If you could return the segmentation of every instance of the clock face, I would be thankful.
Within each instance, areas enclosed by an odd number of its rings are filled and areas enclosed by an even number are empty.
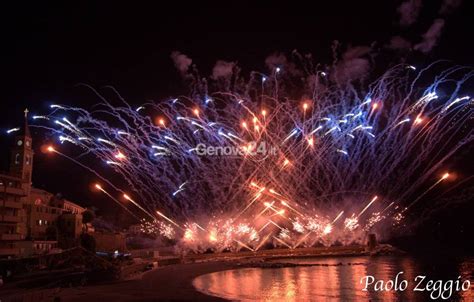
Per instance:
[[[22,140],[18,140],[17,145],[20,146],[24,143],[23,142]]]

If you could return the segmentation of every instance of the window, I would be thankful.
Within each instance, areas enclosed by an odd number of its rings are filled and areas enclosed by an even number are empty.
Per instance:
[[[40,219],[41,220],[37,220],[37,225],[41,226],[42,224],[42,220]]]
[[[26,165],[29,165],[30,163],[30,157],[28,156],[26,156]]]
[[[18,152],[15,156],[15,164],[17,164],[17,166],[20,162],[20,155]]]

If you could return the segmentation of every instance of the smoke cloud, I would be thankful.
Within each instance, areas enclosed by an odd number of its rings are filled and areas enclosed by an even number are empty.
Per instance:
[[[406,39],[400,36],[393,36],[387,46],[388,48],[396,50],[407,50],[411,48],[412,47],[412,43]]]
[[[343,54],[342,59],[336,66],[335,71],[335,80],[344,82],[363,78],[368,72],[370,68],[370,62],[365,56],[369,54],[371,48],[366,46],[359,46],[350,48]]]
[[[275,53],[273,54],[268,56],[265,60],[265,64],[266,64],[268,68],[273,69],[287,64],[287,59],[285,55],[281,53]]]
[[[453,12],[462,4],[462,0],[444,0],[441,7],[439,11],[439,14],[445,15]]]
[[[430,27],[425,34],[422,35],[422,41],[414,46],[414,49],[424,53],[427,53],[431,51],[438,42],[439,39],[441,35],[442,30],[446,22],[442,19],[436,19]]]
[[[174,63],[176,68],[182,75],[186,74],[188,70],[192,63],[192,59],[178,51],[173,51],[170,56]]]
[[[234,62],[229,62],[221,60],[218,60],[213,68],[211,77],[215,80],[222,78],[228,78],[232,76],[234,67],[235,67],[236,63]]]
[[[408,0],[404,2],[398,7],[398,11],[400,15],[400,20],[399,22],[401,26],[409,26],[415,23],[418,17],[422,7],[422,0]]]
[[[284,70],[284,71],[292,76],[300,76],[302,73],[296,66],[294,63],[290,62],[284,54],[277,52],[270,55],[265,59],[265,63],[267,67],[271,70],[275,70],[277,67],[285,69]]]

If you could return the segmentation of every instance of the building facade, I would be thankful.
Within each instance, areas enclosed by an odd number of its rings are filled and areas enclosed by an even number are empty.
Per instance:
[[[4,174],[0,174],[0,257],[19,256],[22,252],[21,248],[18,244],[18,242],[24,240],[26,236],[25,213],[23,206],[22,199],[26,196],[24,188],[22,186],[22,182],[19,178]]]
[[[9,172],[0,174],[0,257],[18,257],[36,254],[47,253],[58,247],[69,247],[75,245],[82,230],[82,214],[86,209],[55,194],[33,187],[31,181],[33,169],[33,160],[34,154],[32,146],[32,140],[27,120],[27,113],[25,109],[25,123],[21,133],[15,137],[11,152]]]

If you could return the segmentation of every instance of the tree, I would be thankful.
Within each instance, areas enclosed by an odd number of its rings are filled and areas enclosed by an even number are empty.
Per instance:
[[[85,231],[86,233],[88,232],[88,228],[87,224],[92,222],[93,221],[95,217],[93,212],[89,210],[87,210],[82,213],[82,222],[85,227]]]
[[[56,222],[56,228],[58,236],[58,243],[59,247],[64,249],[69,248],[73,246],[78,244],[74,242],[74,236],[68,230],[66,220],[62,214],[61,216],[59,216]]]
[[[91,235],[86,233],[82,233],[80,237],[80,242],[82,247],[87,250],[95,253],[96,247],[96,243],[95,238]]]

